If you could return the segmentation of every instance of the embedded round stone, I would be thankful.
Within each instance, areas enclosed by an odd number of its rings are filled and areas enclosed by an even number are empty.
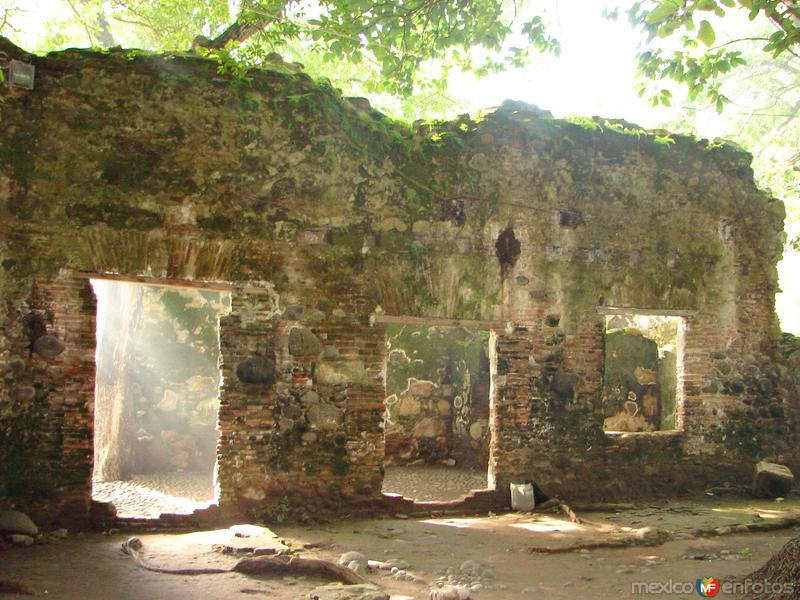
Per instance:
[[[336,431],[340,426],[343,420],[343,412],[335,406],[330,404],[324,404],[320,403],[310,407],[307,412],[307,419],[310,426],[315,429],[321,431]]]
[[[22,403],[26,403],[31,401],[35,396],[35,389],[31,386],[21,386],[14,386],[11,391],[11,399],[15,402]]]
[[[275,364],[273,360],[265,357],[253,357],[238,364],[236,368],[236,375],[242,382],[247,383],[268,385],[274,383],[275,379]]]
[[[33,351],[48,360],[52,360],[65,351],[65,347],[56,337],[49,335],[43,335],[36,339],[33,345]]]
[[[316,356],[322,351],[323,347],[320,341],[317,337],[310,329],[303,327],[293,327],[289,333],[288,348],[290,353],[294,356]]]

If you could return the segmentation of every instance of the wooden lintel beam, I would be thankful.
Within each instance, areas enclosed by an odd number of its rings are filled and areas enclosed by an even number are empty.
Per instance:
[[[385,324],[393,324],[423,326],[448,327],[462,327],[468,329],[478,329],[482,330],[499,329],[504,329],[506,326],[506,322],[500,321],[487,321],[477,320],[455,319],[436,317],[422,317],[390,315],[376,315],[374,319],[374,323]]]
[[[597,312],[604,315],[622,315],[631,316],[636,315],[653,316],[676,317],[687,317],[697,315],[697,310],[643,308],[635,307],[625,307],[597,306]]]
[[[221,282],[209,282],[175,279],[108,273],[96,272],[78,271],[73,273],[75,277],[86,279],[108,280],[121,282],[136,283],[147,285],[175,287],[199,289],[228,292],[232,291],[237,288],[232,284]]]

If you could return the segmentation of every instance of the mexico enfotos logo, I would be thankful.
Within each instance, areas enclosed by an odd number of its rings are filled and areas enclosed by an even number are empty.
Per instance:
[[[797,584],[791,582],[787,583],[775,582],[765,580],[729,581],[722,581],[714,577],[707,576],[699,578],[695,582],[670,580],[660,581],[639,581],[631,583],[631,593],[641,595],[688,595],[695,593],[701,597],[706,598],[716,597],[720,594],[727,595],[747,595],[751,594],[790,595],[797,589]]]

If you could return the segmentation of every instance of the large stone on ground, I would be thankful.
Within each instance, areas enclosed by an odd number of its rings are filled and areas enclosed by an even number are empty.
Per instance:
[[[65,351],[65,347],[56,337],[49,335],[43,335],[35,340],[33,346],[33,350],[38,354],[48,360],[52,360]]]
[[[320,431],[337,431],[343,422],[343,414],[341,410],[334,405],[321,403],[313,405],[309,408],[306,415],[309,425],[313,428]]]
[[[753,477],[753,495],[759,498],[770,498],[784,497],[791,492],[794,484],[794,476],[788,467],[778,464],[761,461],[756,464]]]
[[[317,356],[322,351],[323,347],[320,341],[317,337],[310,329],[303,327],[293,327],[289,333],[288,348],[290,353],[294,356]]]
[[[355,551],[350,551],[341,555],[338,561],[339,565],[346,566],[353,562],[357,562],[367,567],[368,561],[365,555],[359,552]]]
[[[306,597],[310,600],[389,600],[390,596],[375,585],[371,584],[342,585],[340,584],[330,584],[313,589]]]
[[[0,511],[0,534],[20,534],[30,536],[36,536],[38,533],[38,528],[32,520],[23,512],[12,510]]]
[[[256,356],[239,363],[236,368],[236,376],[243,382],[247,383],[268,385],[274,383],[275,379],[275,364],[273,360],[265,357]]]
[[[447,585],[440,588],[434,588],[429,591],[429,600],[468,600],[470,597],[470,591],[466,586],[460,585]]]
[[[7,537],[12,544],[20,546],[29,546],[33,545],[35,541],[33,537],[31,536],[20,534],[12,534]]]

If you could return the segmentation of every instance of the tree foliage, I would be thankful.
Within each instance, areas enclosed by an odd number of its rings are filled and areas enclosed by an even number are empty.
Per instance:
[[[232,58],[247,66],[261,62],[270,52],[289,48],[299,52],[311,50],[334,70],[341,64],[367,65],[363,86],[365,90],[408,96],[414,92],[422,74],[431,63],[437,63],[436,76],[444,81],[450,68],[456,67],[484,74],[523,65],[530,59],[532,51],[558,52],[558,42],[548,34],[540,15],[524,16],[516,0],[396,0],[381,2],[370,0],[242,0],[234,14],[226,0],[63,0],[71,11],[69,18],[51,24],[50,34],[43,45],[50,48],[67,45],[69,39],[80,39],[79,45],[106,47],[121,45],[164,51],[185,51],[191,48],[229,65]],[[23,0],[8,0],[6,31],[0,21],[0,34],[13,33],[14,12],[24,11]],[[513,37],[517,44],[506,43]]]
[[[775,59],[786,52],[795,56],[800,42],[800,5],[793,0],[635,0],[626,11],[632,26],[640,27],[647,35],[647,45],[638,57],[640,72],[649,80],[672,80],[685,86],[691,101],[703,95],[721,112],[730,99],[723,93],[721,83],[723,78],[734,69],[748,64],[740,45],[747,42],[761,42],[761,50]],[[717,29],[730,27],[730,20],[722,21],[726,17],[745,15],[750,20],[773,24],[772,30],[765,33],[737,38],[718,43]],[[673,94],[667,89],[663,89],[653,96],[654,102],[669,105]],[[665,45],[658,42],[666,39],[671,43]],[[618,14],[619,6],[611,15]]]

